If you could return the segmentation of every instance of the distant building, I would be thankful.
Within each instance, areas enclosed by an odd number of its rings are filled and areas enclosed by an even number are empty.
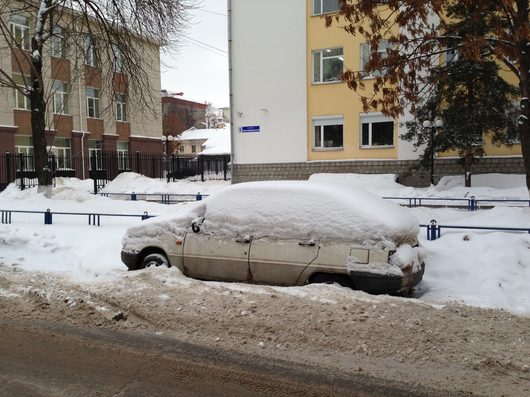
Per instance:
[[[231,151],[230,140],[230,124],[226,124],[221,128],[200,129],[192,128],[185,131],[175,138],[178,145],[178,154],[184,156],[193,156],[202,154],[207,155],[230,155]]]
[[[183,93],[173,94],[162,89],[162,104],[163,126],[163,134],[176,136],[176,135],[193,127],[196,128],[205,128],[204,124],[206,119],[206,112],[208,105],[204,103],[200,103],[178,98]]]

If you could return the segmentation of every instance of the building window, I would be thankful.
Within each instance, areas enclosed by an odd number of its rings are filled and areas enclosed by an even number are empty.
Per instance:
[[[313,0],[312,15],[318,15],[335,12],[339,11],[340,6],[339,4],[339,0]]]
[[[116,110],[116,120],[119,121],[125,122],[127,120],[126,115],[126,96],[123,94],[116,94],[115,96]]]
[[[377,114],[375,115],[371,115],[361,116],[361,146],[366,148],[373,147],[394,146],[394,121],[393,119]]]
[[[184,149],[185,149],[183,144],[180,144],[178,148],[180,154],[184,154]]]
[[[192,143],[191,147],[191,151],[192,153],[196,153],[196,145],[193,145]]]
[[[60,81],[53,81],[53,112],[56,114],[69,114],[68,103],[68,87],[67,83]]]
[[[71,139],[67,138],[56,137],[54,140],[54,144],[53,151],[55,158],[57,169],[62,170],[67,170],[72,169],[71,150]]]
[[[113,64],[114,68],[114,71],[120,73],[124,73],[125,69],[124,64],[124,55],[122,49],[119,45],[115,44],[112,44],[112,49],[114,56],[114,60]]]
[[[118,166],[118,170],[128,170],[130,169],[129,164],[129,157],[128,142],[124,141],[118,141],[117,144]]]
[[[66,45],[64,29],[59,26],[55,26],[53,30],[53,35],[51,41],[51,56],[58,58],[66,58]]]
[[[371,46],[366,43],[361,44],[361,72],[362,70],[365,78],[372,78],[384,76],[386,73],[386,68],[369,72],[366,72],[366,66],[371,56]],[[388,50],[392,48],[392,44],[386,41],[381,41],[378,46],[377,53],[380,54],[381,58],[384,59],[388,56]]]
[[[11,36],[17,46],[24,50],[30,50],[30,45],[29,22],[29,18],[24,16],[18,15],[11,15],[9,24]]]
[[[97,89],[91,88],[86,88],[87,111],[87,116],[90,118],[98,118],[100,117],[99,96],[99,92]]]
[[[312,52],[313,62],[313,83],[318,83],[337,82],[341,81],[341,77],[343,72],[343,64],[344,60],[342,48],[335,48],[331,49],[326,49],[314,51]]]
[[[313,118],[313,149],[343,149],[343,116],[333,116],[329,117]]]
[[[96,67],[98,66],[98,62],[96,46],[95,40],[92,35],[86,34],[84,38],[85,56],[85,64],[91,66]]]
[[[457,61],[459,57],[458,55],[458,51],[456,47],[452,47],[450,48],[446,48],[445,53],[445,60],[446,64],[450,64],[455,62]]]
[[[19,89],[14,89],[15,108],[23,110],[31,110],[31,105],[30,100],[28,96],[22,94],[21,90],[26,91],[27,84],[29,84],[28,78],[21,75],[13,75],[14,82],[18,85]]]
[[[88,139],[88,144],[90,168],[91,169],[92,169],[93,157],[95,157],[96,165],[96,169],[100,170],[100,169],[104,168],[102,166],[102,144],[101,140]]]
[[[34,151],[32,137],[30,136],[15,135],[15,151],[17,155],[17,171],[35,171],[34,156]]]

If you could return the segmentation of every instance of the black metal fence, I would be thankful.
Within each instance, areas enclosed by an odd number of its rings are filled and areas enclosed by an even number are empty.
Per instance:
[[[169,156],[158,154],[140,153],[128,154],[112,152],[98,152],[89,157],[81,156],[66,157],[50,155],[48,166],[50,170],[53,184],[55,183],[55,177],[75,177],[81,179],[94,179],[94,191],[96,192],[123,172],[134,172],[152,178],[166,179],[168,182],[186,178],[197,181],[214,180],[227,180],[231,179],[230,160],[230,155],[183,157],[176,155]],[[15,182],[22,189],[38,185],[35,169],[35,158],[31,155],[6,153],[0,155],[0,192],[10,183]]]

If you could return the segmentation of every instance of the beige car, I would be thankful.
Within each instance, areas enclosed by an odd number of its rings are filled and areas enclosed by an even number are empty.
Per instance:
[[[234,185],[169,217],[151,219],[129,229],[123,239],[122,260],[131,271],[155,265],[176,266],[187,276],[200,279],[290,286],[321,282],[336,283],[373,293],[394,293],[408,291],[420,281],[424,272],[423,250],[417,244],[418,222],[406,210],[357,188],[334,184],[295,181],[281,182],[258,182]]]

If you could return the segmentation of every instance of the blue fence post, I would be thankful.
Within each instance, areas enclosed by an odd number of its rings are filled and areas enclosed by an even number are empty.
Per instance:
[[[476,211],[477,209],[477,199],[476,201],[475,196],[471,196],[471,197],[468,201],[468,211]]]
[[[427,228],[427,229],[428,237],[427,235],[428,240],[435,240],[440,236],[439,233],[439,228],[438,228],[436,220],[434,220],[434,219],[430,221],[430,224]]]
[[[200,192],[198,192],[196,196],[196,201],[200,201],[202,200],[202,196]]]
[[[44,214],[44,221],[45,225],[51,225],[52,223],[52,214],[49,208],[48,208]]]
[[[149,216],[147,211],[145,211],[141,218],[141,220],[144,220],[149,219]]]
[[[137,200],[137,196],[135,192],[133,191],[131,194],[131,201],[135,201]]]

